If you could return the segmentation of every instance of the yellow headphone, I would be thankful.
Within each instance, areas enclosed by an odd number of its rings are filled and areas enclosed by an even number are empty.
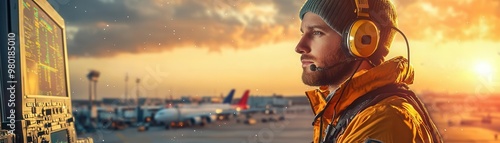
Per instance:
[[[357,18],[344,30],[343,37],[344,43],[343,47],[347,48],[347,50],[353,57],[358,58],[367,58],[373,54],[376,50],[379,42],[379,30],[374,22],[370,18],[370,16],[368,12],[369,8],[368,0],[355,0],[356,9],[355,12],[357,14]]]

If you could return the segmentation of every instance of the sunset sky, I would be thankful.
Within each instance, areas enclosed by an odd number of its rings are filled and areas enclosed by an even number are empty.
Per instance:
[[[186,95],[198,96],[227,94],[232,87],[236,89],[236,97],[240,97],[245,89],[250,89],[252,95],[270,95],[274,93],[285,95],[302,95],[304,91],[316,88],[303,85],[300,76],[302,71],[299,54],[295,53],[294,49],[300,37],[298,11],[305,0],[254,0],[250,1],[238,0],[49,0],[65,20],[68,41],[69,65],[72,96],[76,99],[88,99],[88,82],[86,75],[91,69],[101,72],[97,88],[99,97],[123,97],[125,93],[125,78],[128,73],[129,96],[135,96],[136,85],[135,79],[140,78],[141,96],[160,97],[178,97]],[[496,0],[394,0],[399,17],[399,27],[409,38],[411,49],[411,62],[415,68],[415,83],[410,87],[419,92],[464,93],[474,95],[480,95],[500,92],[500,28],[500,2]],[[397,35],[388,58],[406,54],[406,46],[401,36]]]

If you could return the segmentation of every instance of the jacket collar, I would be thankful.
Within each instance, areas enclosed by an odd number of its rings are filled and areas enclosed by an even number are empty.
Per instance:
[[[338,105],[330,105],[326,110],[323,116],[330,118],[333,116],[333,108],[336,107],[335,113],[340,113],[355,100],[361,96],[373,90],[386,85],[394,83],[401,83],[412,84],[414,75],[413,68],[408,63],[407,59],[400,56],[389,60],[369,70],[358,71],[354,76],[348,85],[343,84],[339,86],[337,90],[333,92],[333,98],[330,102],[330,104],[338,103]],[[326,97],[330,92],[327,86],[322,86],[318,89],[305,92],[310,102],[314,115],[321,111],[325,107],[326,103]],[[342,97],[340,95],[344,89]],[[410,66],[409,70],[406,69]],[[337,101],[341,98],[339,102]]]

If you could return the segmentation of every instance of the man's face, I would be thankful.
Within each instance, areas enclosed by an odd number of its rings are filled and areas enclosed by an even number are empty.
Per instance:
[[[345,81],[354,70],[354,66],[353,62],[345,62],[345,60],[349,58],[341,51],[341,36],[327,25],[322,19],[321,17],[311,12],[309,12],[304,15],[301,25],[301,31],[303,34],[299,42],[296,47],[295,51],[301,55],[302,69],[303,67],[302,79],[304,84],[312,86],[334,85],[338,85]],[[311,71],[310,68],[311,64],[315,64],[317,67],[326,68],[326,69],[319,71]],[[338,63],[343,63],[333,67],[332,66]]]

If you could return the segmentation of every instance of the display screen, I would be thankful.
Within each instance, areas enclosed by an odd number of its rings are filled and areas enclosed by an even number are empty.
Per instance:
[[[25,57],[25,66],[24,64],[25,75],[24,79],[25,93],[29,95],[65,96],[69,96],[67,94],[65,62],[65,51],[63,39],[63,29],[57,24],[54,21],[47,13],[31,0],[23,0],[22,7],[23,14],[22,19],[24,20],[22,25],[24,37],[24,55],[20,55]]]
[[[67,130],[60,130],[62,131],[53,132],[50,136],[51,143],[66,143],[70,142],[68,140],[68,135]]]

